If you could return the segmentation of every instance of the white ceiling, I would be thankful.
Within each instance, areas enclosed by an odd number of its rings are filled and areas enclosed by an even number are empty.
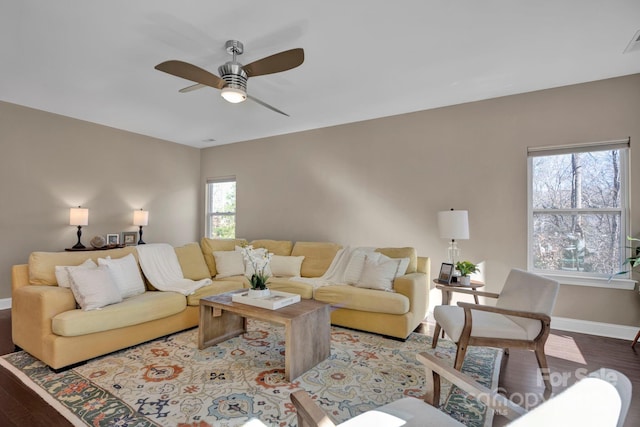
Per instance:
[[[1,100],[196,147],[204,147],[276,135],[636,73],[640,73],[640,50],[622,53],[640,26],[640,0],[428,0],[394,1],[384,0],[321,1],[281,0],[263,1],[165,0],[0,0],[0,96]],[[290,114],[287,118],[250,101],[233,105],[223,100],[216,89],[207,88],[185,94],[177,93],[190,82],[155,70],[155,64],[177,58],[217,73],[217,67],[229,59],[223,47],[228,38],[243,41],[246,53],[239,58],[245,64],[283,50],[300,47],[305,49],[305,63],[291,71],[249,79],[248,93]]]

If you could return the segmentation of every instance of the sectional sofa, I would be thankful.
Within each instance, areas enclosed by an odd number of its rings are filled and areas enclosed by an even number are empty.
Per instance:
[[[60,369],[105,354],[198,325],[200,298],[249,286],[243,274],[222,277],[218,271],[215,253],[235,251],[237,246],[251,244],[257,248],[264,248],[284,259],[304,257],[300,266],[301,281],[292,280],[288,277],[271,277],[268,288],[299,294],[304,298],[312,298],[332,305],[331,320],[333,324],[404,339],[417,327],[427,314],[429,287],[429,258],[417,257],[414,248],[380,248],[375,250],[391,258],[409,258],[406,271],[393,280],[393,292],[343,285],[314,286],[305,279],[323,276],[342,246],[326,242],[299,242],[264,240],[249,242],[241,239],[221,240],[203,238],[201,242],[174,248],[185,279],[198,280],[211,278],[213,282],[186,296],[179,293],[158,291],[143,277],[146,286],[142,293],[96,310],[85,311],[79,308],[72,290],[58,285],[56,267],[77,266],[89,259],[96,261],[100,258],[120,259],[131,254],[137,261],[138,255],[135,247],[81,252],[32,252],[27,264],[14,265],[12,269],[12,330],[13,342],[54,369]]]

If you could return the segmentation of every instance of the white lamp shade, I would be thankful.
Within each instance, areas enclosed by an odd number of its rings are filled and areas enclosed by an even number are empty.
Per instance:
[[[70,208],[69,224],[73,226],[88,226],[88,208],[83,208],[77,207],[79,208]]]
[[[462,240],[469,239],[468,210],[450,210],[448,211],[444,211],[438,212],[438,224],[440,236],[441,238]]]
[[[133,216],[133,225],[138,226],[147,226],[148,224],[148,211],[140,210],[135,210]]]

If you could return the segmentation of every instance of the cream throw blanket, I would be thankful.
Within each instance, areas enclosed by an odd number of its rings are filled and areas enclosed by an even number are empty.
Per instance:
[[[155,288],[161,291],[172,291],[187,295],[193,294],[196,290],[204,286],[211,284],[212,280],[208,278],[197,281],[184,278],[184,276],[174,249],[170,244],[159,243],[161,244],[150,244],[140,245],[136,248],[138,253],[140,265],[146,277]]]
[[[290,280],[310,284],[316,289],[320,287],[331,285],[345,285],[343,278],[344,278],[344,273],[354,251],[364,249],[366,248],[356,248],[352,249],[347,246],[337,252],[328,269],[322,276],[310,278],[302,277],[293,277],[288,280]]]

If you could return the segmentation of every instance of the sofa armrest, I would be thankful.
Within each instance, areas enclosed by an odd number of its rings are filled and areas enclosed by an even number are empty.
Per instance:
[[[21,287],[15,290],[12,295],[12,306],[11,310],[12,322],[12,334],[14,343],[26,350],[30,350],[30,344],[39,347],[42,338],[52,333],[52,318],[60,313],[76,309],[76,302],[70,289],[53,286],[41,286],[31,285]]]
[[[29,285],[29,271],[28,264],[21,264],[17,265],[13,265],[11,270],[12,274],[12,292],[15,292],[18,288]]]
[[[425,273],[429,278],[430,276],[430,258],[428,257],[424,257],[418,256],[417,259],[417,272],[421,273]]]
[[[429,288],[426,274],[422,273],[410,273],[396,278],[393,283],[393,287],[396,292],[406,296],[409,299],[410,303],[409,311],[420,317],[422,320],[427,315],[429,292]]]

